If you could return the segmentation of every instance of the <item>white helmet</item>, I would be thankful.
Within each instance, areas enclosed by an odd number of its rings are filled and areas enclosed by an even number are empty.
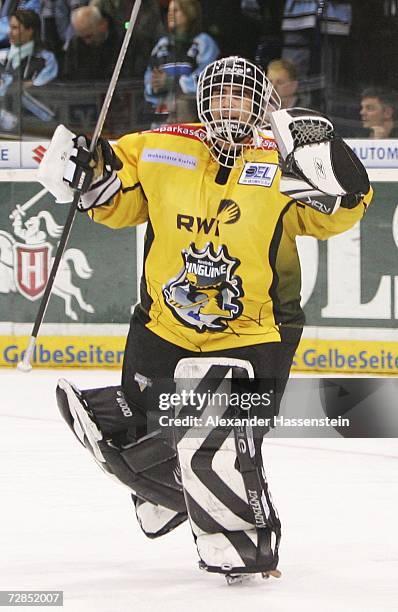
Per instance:
[[[242,154],[244,147],[259,146],[259,130],[268,126],[270,113],[280,108],[281,104],[280,99],[264,72],[256,65],[241,57],[232,56],[215,61],[208,65],[200,75],[198,82],[197,97],[198,116],[205,127],[207,132],[207,144],[212,155],[220,164],[229,167],[235,166],[238,157]]]

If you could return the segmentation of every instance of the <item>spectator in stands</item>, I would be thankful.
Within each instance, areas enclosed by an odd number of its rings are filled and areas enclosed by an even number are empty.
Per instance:
[[[299,93],[299,81],[296,67],[290,60],[282,59],[277,59],[270,62],[267,67],[267,77],[270,80],[281,99],[281,108],[290,108],[296,106],[307,107],[309,104],[308,96]]]
[[[342,42],[347,38],[350,31],[352,16],[351,2],[345,2],[341,0],[330,0],[324,3],[317,0],[286,0],[282,22],[283,40],[282,58],[291,60],[297,66],[300,78],[323,73],[328,87],[333,87],[337,85]]]
[[[63,51],[65,47],[74,34],[73,28],[71,22],[71,15],[72,11],[80,7],[88,4],[89,0],[41,0],[42,37],[44,44],[55,53],[59,61],[63,59]]]
[[[12,113],[7,112],[7,99],[15,90],[18,96],[22,87],[21,103],[23,107],[45,122],[52,118],[52,112],[32,95],[36,87],[42,87],[57,77],[58,67],[54,54],[43,48],[40,38],[40,19],[37,13],[31,10],[21,10],[17,9],[10,17],[9,22],[9,35],[11,46],[0,51],[0,102],[2,110],[0,121],[2,129],[13,129],[16,124],[16,117],[12,118]]]
[[[128,58],[126,60],[126,69],[128,76],[135,77],[143,77],[150,57],[151,52],[156,42],[165,32],[165,28],[161,16],[158,0],[142,0],[142,2],[134,29],[134,33],[130,42]],[[103,14],[109,15],[116,23],[120,27],[124,28],[130,17],[135,0],[90,0],[90,6],[97,6]]]
[[[124,32],[113,21],[109,16],[103,16],[97,6],[83,6],[72,11],[71,20],[75,33],[69,42],[65,54],[62,78],[68,81],[82,81],[89,82],[95,80],[110,80],[119,53]],[[126,57],[123,69],[123,74],[127,70],[128,62]]]
[[[390,138],[398,138],[398,127],[396,122],[398,106],[398,94],[392,90],[376,87],[378,88],[369,88],[364,90],[361,95],[361,107],[360,114],[363,127],[368,130],[368,137],[377,139]]]
[[[160,38],[152,51],[149,65],[145,73],[145,96],[154,109],[159,122],[192,121],[196,119],[196,103],[195,99],[197,80],[200,73],[207,65],[215,60],[219,54],[219,48],[211,36],[201,31],[201,8],[199,0],[170,0],[167,17],[168,34]]]
[[[18,9],[32,10],[40,14],[41,8],[41,0],[3,0],[0,10],[0,48],[9,47],[10,43],[9,36],[9,16]]]

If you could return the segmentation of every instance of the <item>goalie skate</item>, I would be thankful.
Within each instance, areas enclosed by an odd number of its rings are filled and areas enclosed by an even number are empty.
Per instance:
[[[244,584],[253,581],[255,578],[256,574],[252,573],[248,574],[226,574],[225,577],[228,586],[233,586],[239,584]]]
[[[246,574],[226,574],[225,577],[228,585],[231,586],[238,584],[246,583],[255,579],[258,574],[254,573],[250,573]],[[262,572],[261,575],[262,579],[267,579],[271,577],[280,578],[281,574],[280,570],[276,569],[274,570],[270,570],[266,572]]]

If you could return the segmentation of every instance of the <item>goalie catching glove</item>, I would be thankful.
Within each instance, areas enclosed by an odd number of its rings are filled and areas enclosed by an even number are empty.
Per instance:
[[[102,138],[98,139],[94,152],[90,152],[90,140],[83,135],[79,135],[74,138],[74,146],[64,171],[63,180],[73,189],[80,191],[81,195],[78,206],[79,210],[85,211],[108,203],[121,188],[121,182],[116,172],[123,167],[121,160],[117,157],[108,141]]]
[[[270,122],[280,153],[282,175],[280,185],[281,192],[327,215],[333,214],[341,206],[347,208],[354,208],[369,190],[370,186],[366,170],[352,149],[339,137],[334,132],[333,124],[324,116],[316,111],[300,108],[292,108],[273,112],[270,117]]]

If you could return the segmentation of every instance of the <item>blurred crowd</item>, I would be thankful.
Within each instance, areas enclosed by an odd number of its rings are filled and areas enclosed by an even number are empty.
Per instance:
[[[153,126],[167,122],[196,121],[195,92],[198,75],[205,66],[219,57],[234,54],[242,55],[263,67],[280,96],[284,107],[299,106],[316,108],[331,116],[343,136],[385,138],[397,137],[396,115],[398,106],[396,64],[398,49],[398,0],[328,0],[142,0],[142,5],[123,66],[119,88],[114,101],[113,124],[111,112],[109,130],[114,132]],[[62,120],[86,130],[96,117],[114,67],[135,0],[2,0],[0,12],[0,132],[4,135],[23,136],[35,127],[37,133],[44,133],[44,125],[50,130]]]

